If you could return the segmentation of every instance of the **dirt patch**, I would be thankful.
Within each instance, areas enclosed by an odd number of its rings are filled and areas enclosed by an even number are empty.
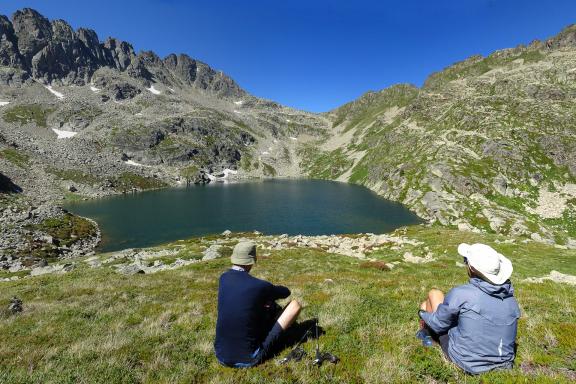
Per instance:
[[[360,264],[360,268],[371,269],[376,269],[382,271],[390,271],[390,267],[385,263],[380,261],[371,261],[369,262],[364,262]]]

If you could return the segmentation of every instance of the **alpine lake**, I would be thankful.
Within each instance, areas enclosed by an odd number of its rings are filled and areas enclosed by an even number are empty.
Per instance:
[[[65,207],[73,213],[93,219],[98,223],[102,231],[102,241],[98,251],[104,252],[115,251],[127,248],[143,248],[190,237],[221,233],[226,230],[234,232],[250,232],[256,230],[268,235],[281,234],[323,235],[363,233],[386,233],[402,226],[420,223],[420,219],[403,205],[383,199],[365,187],[338,182],[302,179],[219,183],[164,189],[71,203]]]

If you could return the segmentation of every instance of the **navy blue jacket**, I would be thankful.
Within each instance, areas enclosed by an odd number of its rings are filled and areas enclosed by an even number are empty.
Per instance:
[[[220,362],[232,365],[238,363],[248,363],[253,360],[252,355],[261,345],[273,324],[267,324],[267,314],[265,309],[266,305],[278,299],[285,298],[290,295],[290,290],[282,286],[276,286],[266,281],[255,278],[246,272],[230,269],[221,275],[219,282],[218,303],[218,315],[216,329],[216,336],[214,345],[216,356]]]
[[[497,368],[511,368],[515,357],[515,344],[517,332],[517,322],[520,315],[520,310],[517,302],[513,295],[514,291],[512,285],[509,281],[502,285],[494,285],[477,278],[471,278],[469,283],[455,288],[448,292],[443,302],[434,313],[421,313],[422,318],[429,327],[438,334],[448,332],[449,338],[448,353],[452,361],[469,373],[477,374]]]

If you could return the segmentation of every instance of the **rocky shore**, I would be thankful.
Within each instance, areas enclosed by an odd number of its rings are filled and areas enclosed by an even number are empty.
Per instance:
[[[229,257],[235,244],[243,240],[250,240],[257,243],[259,258],[266,258],[279,251],[298,249],[312,249],[353,258],[360,260],[362,266],[384,270],[392,270],[403,265],[432,263],[446,254],[447,250],[439,252],[420,239],[409,236],[406,228],[400,228],[392,233],[383,234],[326,235],[314,236],[264,235],[257,231],[250,233],[234,233],[227,231],[218,236],[202,237],[178,241],[161,246],[143,249],[130,249],[104,254],[93,254],[89,252],[83,256],[81,250],[76,251],[74,258],[71,253],[68,258],[48,264],[21,265],[5,272],[4,277],[0,276],[0,283],[49,274],[64,274],[79,268],[107,268],[122,275],[151,274],[176,269],[193,264],[210,262],[212,260]],[[528,278],[529,282],[543,282],[547,280],[569,284],[576,284],[576,276],[566,275],[554,271],[546,276]],[[497,244],[526,244],[534,240],[509,238],[504,240],[494,240]],[[454,261],[457,266],[464,267],[462,263]],[[381,260],[384,254],[386,261]]]

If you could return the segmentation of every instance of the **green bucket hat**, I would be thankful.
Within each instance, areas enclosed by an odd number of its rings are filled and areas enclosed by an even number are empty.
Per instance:
[[[239,265],[251,265],[255,264],[256,252],[256,244],[251,241],[241,241],[234,247],[231,259],[232,264]]]

